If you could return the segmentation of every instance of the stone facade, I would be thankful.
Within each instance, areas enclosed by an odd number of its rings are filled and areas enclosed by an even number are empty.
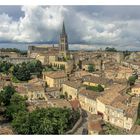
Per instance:
[[[46,91],[45,95],[46,94],[48,98],[60,98],[60,96],[61,92],[60,92],[59,88],[52,87],[50,88],[46,88],[45,93]]]
[[[38,99],[43,100],[47,100],[46,96],[45,95],[45,91],[43,87],[41,86],[34,85],[30,84],[32,85],[28,85],[27,89],[28,91],[28,100],[37,100]]]
[[[0,56],[8,56],[10,58],[18,58],[19,56],[19,54],[15,52],[4,52],[0,51]]]
[[[67,56],[68,50],[68,39],[65,29],[64,21],[63,23],[62,32],[61,31],[59,43],[60,48],[60,52],[59,53],[65,57]]]
[[[99,93],[89,90],[84,90],[86,89],[82,90],[79,92],[79,99],[82,109],[83,109],[91,113],[92,114],[97,114],[97,105],[96,98],[98,97]]]
[[[71,73],[71,72],[73,69],[73,61],[65,61],[67,62],[61,61],[52,61],[49,63],[53,66],[57,66],[55,67],[61,68],[61,66],[65,68],[64,69],[67,73]]]
[[[64,71],[60,71],[58,72],[44,72],[43,75],[43,80],[46,82],[49,87],[54,87],[61,88],[63,83],[65,83],[68,79],[67,75]]]
[[[140,96],[140,84],[138,84],[134,85],[131,89],[131,90],[130,94],[133,95]]]
[[[119,67],[110,68],[106,69],[104,73],[105,73],[105,77],[111,79],[116,80],[121,79],[125,79],[125,80],[129,79],[129,77],[133,75],[134,71],[130,68],[128,68],[124,66],[117,66]]]
[[[80,90],[84,89],[85,88],[81,86],[83,85],[79,82],[75,81],[66,81],[68,82],[64,83],[62,87],[64,87],[62,89],[63,95],[67,94],[68,98],[68,99],[73,100],[78,98],[78,94]]]

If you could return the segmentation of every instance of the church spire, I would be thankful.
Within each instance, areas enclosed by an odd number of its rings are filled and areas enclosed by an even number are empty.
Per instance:
[[[67,52],[68,50],[68,41],[66,32],[65,27],[64,21],[63,20],[62,30],[60,34],[60,40],[59,45],[60,43],[60,48],[61,52]]]
[[[66,34],[65,29],[65,25],[63,20],[62,32],[62,35],[65,35]]]

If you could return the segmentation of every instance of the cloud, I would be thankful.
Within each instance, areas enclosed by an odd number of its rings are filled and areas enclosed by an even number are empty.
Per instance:
[[[20,6],[21,10],[18,14],[18,18],[14,18],[14,12],[16,16],[16,9],[11,15],[7,10],[3,12],[0,9],[0,42],[42,42],[53,42],[58,43],[59,39],[59,35],[60,33],[63,20],[65,21],[66,31],[68,34],[69,43],[73,43],[90,44],[90,48],[95,48],[95,46],[101,47],[110,46],[116,47],[119,49],[130,49],[130,47],[135,48],[139,48],[140,44],[140,34],[139,30],[140,26],[140,15],[138,14],[140,10],[140,6],[127,6],[129,7],[123,6]],[[9,8],[10,12],[12,8]],[[79,46],[82,48],[84,47]]]
[[[23,18],[20,18],[19,25],[19,32],[21,33],[18,37],[17,35],[15,40],[23,41],[23,39],[28,42],[36,42],[34,41],[43,42],[48,42],[53,40],[55,41],[54,37],[56,37],[57,31],[59,28],[61,24],[63,19],[62,14],[62,13],[65,9],[62,7],[53,6],[51,7],[44,7],[44,8],[40,6],[36,6],[28,7],[24,6],[23,8],[22,6],[22,11],[24,11],[25,15]]]

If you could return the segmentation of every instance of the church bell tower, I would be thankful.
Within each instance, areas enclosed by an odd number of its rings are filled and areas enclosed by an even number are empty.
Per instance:
[[[65,25],[63,21],[63,23],[62,30],[60,34],[59,44],[60,48],[60,53],[64,55],[65,57],[67,55],[68,51],[68,39],[65,29]]]

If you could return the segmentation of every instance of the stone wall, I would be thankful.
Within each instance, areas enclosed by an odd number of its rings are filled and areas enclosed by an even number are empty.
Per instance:
[[[80,120],[78,120],[72,129],[66,132],[66,134],[73,134],[75,132],[82,122],[83,119],[81,115],[79,119]]]

